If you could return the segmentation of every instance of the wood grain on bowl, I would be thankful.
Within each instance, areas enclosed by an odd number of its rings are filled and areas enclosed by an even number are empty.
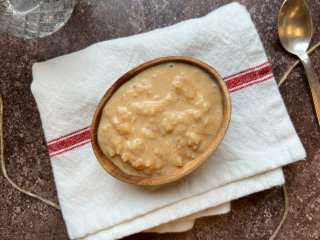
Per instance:
[[[230,119],[231,113],[231,104],[228,90],[223,80],[217,72],[210,66],[196,59],[176,56],[165,57],[152,60],[138,66],[128,72],[118,79],[107,91],[99,103],[93,118],[91,131],[92,145],[96,157],[104,169],[110,174],[120,180],[137,185],[160,185],[177,180],[190,173],[202,164],[215,150],[226,133]],[[106,104],[109,105],[117,98],[123,101],[118,95],[124,88],[124,86],[129,86],[127,82],[131,80],[130,84],[134,82],[132,79],[147,73],[155,69],[164,64],[172,71],[172,67],[174,64],[177,68],[184,65],[188,67],[192,66],[196,69],[201,70],[207,78],[207,83],[211,87],[210,78],[214,83],[215,87],[218,87],[220,98],[220,107],[223,113],[212,138],[208,139],[204,149],[196,155],[190,161],[186,161],[179,168],[175,168],[170,172],[166,172],[163,175],[159,174],[140,175],[132,174],[125,169],[120,167],[118,162],[107,154],[104,148],[99,145],[99,138],[101,141],[101,132],[98,131],[99,125],[103,123],[102,117],[107,113],[103,114]],[[178,87],[176,90],[186,98],[190,96],[187,85],[189,81],[173,81],[173,87]],[[113,137],[113,133],[109,133],[108,138],[104,138],[108,143],[108,139]],[[181,90],[178,85],[186,86]],[[152,81],[155,84],[160,83],[156,80]],[[114,96],[110,102],[109,101],[114,94]],[[198,81],[194,84],[200,84]],[[208,96],[212,96],[211,92]],[[199,146],[193,146],[196,148]],[[100,134],[98,138],[98,133]]]

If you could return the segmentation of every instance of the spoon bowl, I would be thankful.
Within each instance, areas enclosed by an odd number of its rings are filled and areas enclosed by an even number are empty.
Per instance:
[[[280,11],[278,22],[278,30],[281,43],[286,50],[291,53],[296,55],[299,54],[304,54],[309,46],[313,33],[313,27],[312,18],[308,6],[304,0],[286,0],[283,4]]]

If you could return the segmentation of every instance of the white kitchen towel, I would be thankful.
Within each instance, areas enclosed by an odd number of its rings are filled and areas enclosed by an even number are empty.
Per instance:
[[[51,159],[59,200],[70,238],[95,239],[114,239],[155,227],[160,225],[224,203],[248,194],[282,184],[284,180],[280,167],[304,158],[305,152],[289,118],[272,74],[271,68],[258,35],[246,9],[238,3],[232,3],[216,10],[204,17],[187,21],[168,27],[129,37],[97,43],[81,51],[43,62],[34,64],[32,90],[39,109]],[[148,60],[166,55],[179,55],[197,58],[214,67],[224,78],[230,91],[233,109],[229,130],[216,152],[196,171],[177,183],[155,190],[134,186],[118,181],[106,173],[96,160],[90,145],[90,125],[94,111],[100,99],[111,84],[123,74],[135,66]]]

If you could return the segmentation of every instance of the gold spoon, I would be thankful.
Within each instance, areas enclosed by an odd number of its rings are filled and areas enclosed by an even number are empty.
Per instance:
[[[301,60],[305,69],[309,83],[313,99],[314,105],[318,120],[320,126],[320,86],[315,74],[312,64],[307,54],[307,50],[309,46],[313,33],[313,27],[311,15],[310,11],[307,4],[305,0],[285,0],[280,10],[278,21],[278,31],[280,40],[283,47],[289,52],[299,57]]]

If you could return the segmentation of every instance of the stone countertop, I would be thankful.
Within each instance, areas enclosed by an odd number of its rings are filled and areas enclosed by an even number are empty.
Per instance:
[[[224,0],[105,0],[80,0],[77,4],[70,20],[63,29],[49,37],[36,40],[26,40],[10,36],[4,33],[0,33],[0,90],[4,100],[4,134],[5,156],[9,175],[20,186],[45,197],[57,201],[56,192],[48,154],[37,107],[30,90],[30,84],[32,80],[31,67],[33,63],[76,51],[99,41],[126,36],[162,27],[191,18],[202,16],[222,5],[232,1]],[[315,116],[305,73],[300,64],[290,76],[288,80],[280,89],[292,121],[307,151],[308,159],[285,167],[288,196],[290,201],[288,217],[277,238],[282,240],[293,239],[305,240],[320,239],[320,130]],[[178,240],[187,239],[224,239],[228,240],[251,239],[268,239],[279,223],[284,211],[283,193],[281,188],[274,188],[232,202],[232,212],[225,215],[199,219],[192,230],[181,234],[138,234],[125,238],[129,240],[166,239]],[[60,212],[13,189],[0,173],[0,239],[7,240],[68,239],[66,229]],[[277,17],[282,1],[260,0],[240,0],[250,12],[263,43],[269,60],[272,64],[275,77],[278,81],[296,58],[284,51],[280,45],[277,34]],[[320,41],[320,0],[308,0],[312,11],[315,29],[312,45]],[[311,56],[319,80],[320,78],[320,49]]]

